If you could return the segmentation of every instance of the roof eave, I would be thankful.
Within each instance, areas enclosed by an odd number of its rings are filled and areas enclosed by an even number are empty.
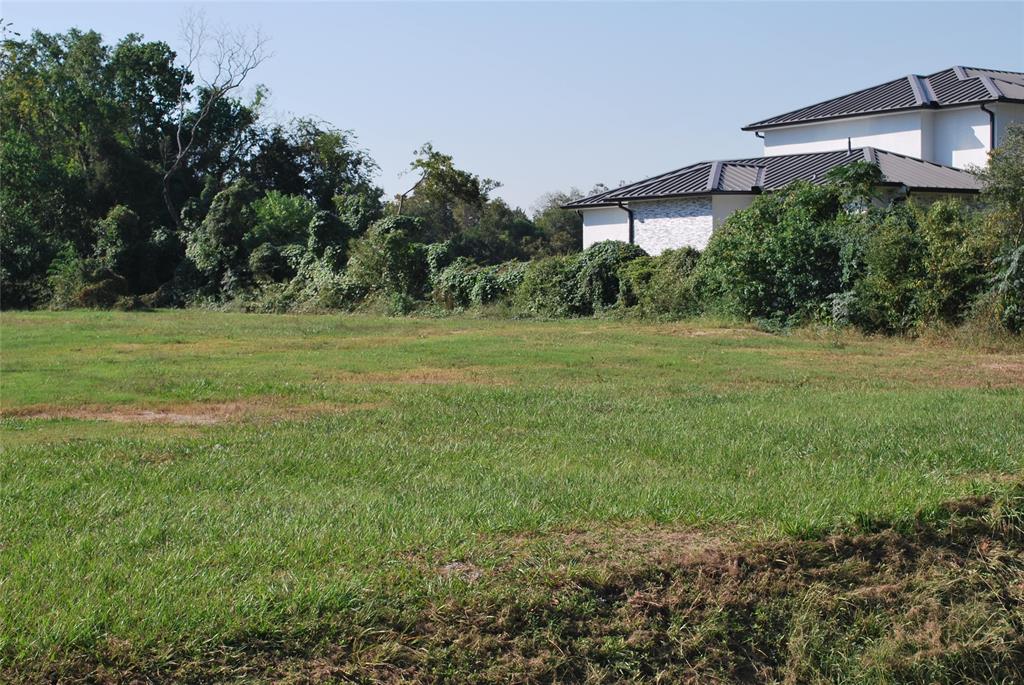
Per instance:
[[[761,194],[763,190],[758,188],[747,190],[702,190],[684,193],[679,193],[656,195],[628,196],[618,197],[612,201],[583,205],[561,205],[562,209],[586,209],[604,207],[617,207],[619,202],[650,201],[663,200],[714,195],[742,195]]]
[[[934,104],[917,105],[909,107],[880,110],[798,120],[765,124],[755,123],[742,127],[741,131],[754,131],[758,132],[766,130],[831,121],[887,114],[940,109],[950,109],[975,105],[1004,102],[1011,103],[1024,103],[1024,99],[1001,96],[960,103],[953,103],[944,105]]]
[[[910,192],[932,192],[939,193],[962,194],[973,194],[980,193],[982,189],[978,188],[954,187],[938,187],[916,186],[906,186]]]
[[[749,190],[725,190],[705,191],[667,195],[626,197],[620,198],[615,202],[607,202],[591,204],[583,206],[561,205],[562,209],[580,210],[618,207],[620,202],[667,200],[712,195],[755,195],[774,192],[786,186],[769,188],[757,188]],[[875,186],[884,187],[905,187],[911,192],[927,192],[961,194],[975,194],[980,192],[981,188],[912,186],[899,181],[880,181]]]

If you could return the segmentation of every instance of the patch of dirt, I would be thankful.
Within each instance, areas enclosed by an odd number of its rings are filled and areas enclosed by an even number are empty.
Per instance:
[[[444,578],[456,578],[471,582],[478,580],[484,573],[482,569],[474,564],[462,561],[448,562],[439,568],[439,575]]]
[[[110,351],[122,354],[153,353],[168,354],[177,354],[212,353],[234,351],[240,348],[250,348],[254,347],[251,341],[227,338],[215,338],[211,337],[188,340],[182,340],[159,342],[155,341],[143,343],[117,343],[108,345],[98,349],[99,352]]]
[[[831,384],[836,379],[828,375],[832,369],[841,369],[841,383],[893,381],[919,387],[959,389],[974,388],[1002,389],[1011,388],[1024,388],[1024,364],[1012,356],[986,355],[959,355],[950,357],[926,358],[917,363],[907,363],[903,361],[907,354],[895,349],[884,355],[816,350],[804,350],[797,359],[788,351],[764,351],[764,355],[778,359],[779,365],[802,375],[793,379],[814,384],[823,378]],[[787,384],[791,381],[779,380],[778,384]]]
[[[1019,379],[1024,379],[1024,362],[1014,361],[999,361],[982,364],[982,368],[990,369],[1002,373],[1009,374],[1015,376]]]
[[[733,338],[766,337],[772,337],[772,334],[752,328],[723,327],[719,328],[696,328],[682,324],[663,324],[654,330],[658,332],[679,337],[728,337]]]
[[[384,372],[357,372],[343,371],[334,377],[342,382],[376,384],[406,384],[439,385],[465,384],[474,385],[509,385],[511,380],[495,377],[496,368],[484,366],[442,368],[426,367]]]
[[[76,407],[62,407],[50,405],[36,405],[0,411],[0,417],[30,419],[70,419],[132,424],[160,424],[201,426],[250,420],[295,420],[307,417],[378,408],[380,404],[368,403],[343,404],[322,402],[300,405],[287,405],[269,398],[257,398],[248,400],[214,403],[186,403],[159,405],[149,408],[109,405],[84,405]]]

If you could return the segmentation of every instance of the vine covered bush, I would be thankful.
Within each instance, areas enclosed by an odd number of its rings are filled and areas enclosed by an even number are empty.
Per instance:
[[[698,305],[693,288],[693,273],[700,257],[700,252],[693,248],[685,247],[666,251],[655,257],[643,257],[633,260],[624,267],[621,274],[622,289],[620,293],[620,301],[624,307],[635,307],[640,314],[655,317],[682,317],[697,312]]]

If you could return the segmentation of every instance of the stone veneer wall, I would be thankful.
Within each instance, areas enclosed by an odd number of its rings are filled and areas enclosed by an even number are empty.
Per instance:
[[[651,255],[656,255],[667,249],[689,246],[702,250],[706,247],[713,230],[713,218],[711,196],[700,196],[692,198],[681,198],[669,200],[631,203],[634,214],[634,235],[635,243]]]

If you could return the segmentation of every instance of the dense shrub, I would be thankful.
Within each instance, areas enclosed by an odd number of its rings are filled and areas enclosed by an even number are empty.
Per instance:
[[[850,300],[850,322],[868,331],[902,332],[908,330],[920,320],[920,291],[925,278],[924,261],[926,245],[918,226],[916,214],[912,206],[900,204],[884,212],[873,212],[857,229],[858,234],[854,239],[858,247],[843,256],[860,264],[859,274],[852,266],[848,271],[853,271],[852,296]]]
[[[576,288],[578,269],[578,255],[569,256],[552,256],[531,261],[526,268],[521,281],[513,294],[512,303],[516,311],[524,314],[555,317],[573,316],[579,312]]]
[[[996,313],[1002,326],[1014,333],[1024,332],[1024,244],[1009,250],[994,259],[996,274],[993,280],[993,293],[995,300]]]
[[[271,283],[286,280],[294,276],[295,270],[291,268],[286,257],[281,252],[278,247],[268,242],[260,245],[251,252],[248,259],[249,268],[255,281],[262,283]]]
[[[528,262],[510,261],[498,265],[481,268],[477,273],[477,277],[470,295],[471,302],[475,305],[486,305],[496,302],[509,300],[515,291],[522,283]]]
[[[998,249],[998,237],[986,227],[979,214],[957,199],[938,200],[925,208],[910,202],[866,213],[849,238],[843,257],[844,273],[853,283],[843,302],[848,305],[849,321],[868,331],[905,333],[921,325],[936,322],[957,325],[970,312],[974,301],[988,288],[991,263]]]
[[[78,255],[73,245],[68,242],[51,262],[48,271],[49,302],[51,307],[61,309],[76,306],[79,293],[86,284],[86,264]]]
[[[644,316],[667,317],[678,317],[693,313],[698,306],[694,296],[692,274],[701,255],[696,249],[687,247],[673,250],[667,250],[655,257],[641,257],[625,265],[619,272],[622,285],[620,300],[624,307],[635,307]]]
[[[347,281],[356,289],[371,293],[397,294],[418,299],[425,294],[428,278],[427,255],[426,246],[414,240],[422,230],[422,221],[416,218],[403,216],[389,216],[374,223],[363,236],[350,242],[350,254],[346,275]]]
[[[512,261],[490,266],[480,266],[465,257],[459,257],[432,279],[434,300],[448,308],[458,308],[491,304],[500,301],[509,300],[522,281],[528,266],[526,262]]]
[[[460,257],[443,268],[432,278],[433,284],[433,299],[448,308],[456,308],[465,307],[470,304],[472,292],[477,280],[480,267],[466,257]]]
[[[136,213],[126,206],[118,205],[110,210],[105,218],[97,222],[95,228],[95,244],[94,253],[99,265],[120,274],[137,274],[144,270],[147,253],[147,236]]]
[[[350,227],[336,215],[325,211],[318,211],[310,220],[308,224],[308,232],[307,247],[312,254],[318,257],[324,257],[329,251],[331,261],[339,268],[344,265],[347,253],[347,244],[353,233]]]
[[[458,256],[451,241],[443,241],[429,244],[426,249],[426,258],[431,281],[438,277],[442,271],[452,263]]]
[[[162,228],[154,230],[144,226],[136,213],[126,206],[118,205],[111,209],[104,218],[96,222],[94,229],[95,238],[93,256],[96,267],[109,270],[123,278],[130,293],[140,293],[153,291],[172,277],[173,271],[170,267],[181,258],[181,245],[176,236]]]
[[[841,290],[840,254],[845,234],[854,220],[843,212],[842,192],[834,185],[819,186],[798,182],[778,192],[757,197],[749,208],[736,212],[713,235],[699,265],[695,285],[706,306],[721,308],[751,318],[795,319],[812,315],[833,294]]]
[[[603,241],[589,247],[581,253],[575,261],[577,271],[575,284],[576,292],[573,298],[576,304],[575,314],[586,315],[599,311],[616,303],[621,289],[620,271],[628,262],[647,255],[645,251],[636,245],[615,241]]]
[[[999,237],[991,229],[991,224],[981,221],[981,216],[958,199],[936,201],[927,210],[917,209],[925,252],[923,259],[924,283],[921,293],[920,309],[925,320],[955,324],[961,322],[968,311],[973,300],[988,287],[990,269],[999,249]]]
[[[605,241],[593,245],[577,255],[547,257],[529,263],[523,272],[512,299],[513,306],[522,314],[548,316],[584,316],[599,312],[617,303],[622,286],[620,274],[625,266],[634,260],[647,256],[639,246],[615,241]]]
[[[90,275],[88,283],[82,287],[76,296],[75,306],[90,308],[113,308],[126,296],[130,295],[127,282],[124,278],[106,269],[101,269]]]
[[[987,167],[978,173],[986,186],[982,196],[988,206],[989,217],[1004,245],[1012,249],[1024,244],[1024,123],[1014,123],[1007,126],[1001,145],[990,152]]]

